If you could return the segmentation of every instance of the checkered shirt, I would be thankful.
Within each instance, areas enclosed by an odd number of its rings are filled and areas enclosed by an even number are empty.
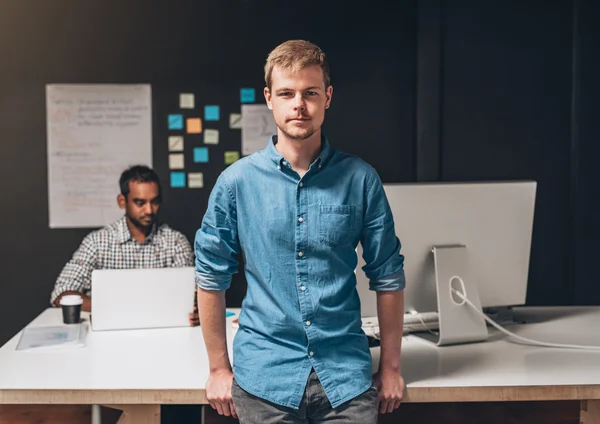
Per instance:
[[[132,238],[124,217],[114,223],[87,235],[83,240],[80,246],[61,271],[51,295],[50,301],[51,305],[61,293],[68,291],[75,291],[83,293],[89,296],[91,291],[91,273],[95,269],[165,268],[170,267],[190,267],[194,265],[194,254],[190,244],[183,234],[172,229],[165,224],[159,226],[155,225],[148,237],[141,244]]]

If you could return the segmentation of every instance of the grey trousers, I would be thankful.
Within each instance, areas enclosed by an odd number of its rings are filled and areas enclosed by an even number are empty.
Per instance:
[[[232,392],[232,398],[239,420],[241,424],[313,424],[328,423],[361,424],[376,424],[378,416],[378,401],[376,388],[372,387],[362,394],[333,409],[314,370],[310,374],[307,384],[299,409],[284,407],[255,396],[245,391],[233,379]]]

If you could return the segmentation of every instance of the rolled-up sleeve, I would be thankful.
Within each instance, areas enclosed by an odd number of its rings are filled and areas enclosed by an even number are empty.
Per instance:
[[[393,216],[380,178],[373,169],[366,184],[363,233],[362,231],[361,242],[365,264],[362,268],[370,282],[369,286],[370,290],[379,291],[399,291],[405,289],[404,256],[400,253],[401,243],[395,232]]]
[[[194,246],[195,254],[195,265],[196,285],[205,290],[225,290],[229,288],[233,276],[238,270],[238,262],[236,258],[240,251],[237,227],[236,201],[231,186],[226,180],[225,176],[221,173],[210,195],[207,209],[200,228],[196,233]]]

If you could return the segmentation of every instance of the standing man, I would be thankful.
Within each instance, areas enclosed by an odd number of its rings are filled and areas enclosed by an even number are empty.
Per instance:
[[[238,416],[242,424],[301,423],[338,422],[348,424],[376,424],[378,412],[391,412],[400,405],[404,388],[400,360],[403,319],[403,291],[405,282],[400,242],[395,234],[393,219],[380,179],[373,168],[358,158],[334,149],[321,131],[326,109],[330,107],[333,90],[324,53],[315,44],[295,39],[279,45],[269,54],[265,67],[265,97],[278,129],[265,149],[235,163],[221,174],[211,194],[208,207],[195,241],[198,300],[201,325],[209,356],[210,372],[206,387],[209,402],[220,414]],[[354,271],[357,265],[356,246],[361,242],[370,288],[376,291],[381,339],[381,359],[378,373],[373,380],[368,340],[361,328],[360,304]],[[233,371],[228,358],[225,330],[225,293],[238,266],[235,257],[243,250],[248,287],[239,319],[239,328],[234,342]]]

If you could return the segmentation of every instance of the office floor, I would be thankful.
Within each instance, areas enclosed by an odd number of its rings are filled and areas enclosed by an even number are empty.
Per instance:
[[[90,424],[91,420],[91,407],[82,405],[0,405],[0,424],[85,424]],[[106,424],[113,424],[117,422],[119,413],[115,411],[106,410]]]
[[[580,424],[580,401],[563,401],[561,402],[504,402],[413,404],[405,404],[392,414],[380,415],[379,424],[404,424],[409,423],[424,424],[433,423],[458,424]],[[235,424],[239,421],[229,418],[220,417],[209,407],[205,414],[205,424]]]
[[[393,414],[381,416],[379,424],[420,423],[442,422],[446,424],[479,424],[483,422],[487,424],[579,424],[579,413],[580,403],[576,401],[564,401],[562,402],[458,403],[433,404],[406,404]],[[64,406],[50,405],[0,405],[0,424],[90,424],[90,407],[75,405]],[[209,407],[206,413],[206,424],[236,424],[237,420],[221,417]],[[115,424],[118,418],[118,412],[106,409],[103,413],[103,424]]]

